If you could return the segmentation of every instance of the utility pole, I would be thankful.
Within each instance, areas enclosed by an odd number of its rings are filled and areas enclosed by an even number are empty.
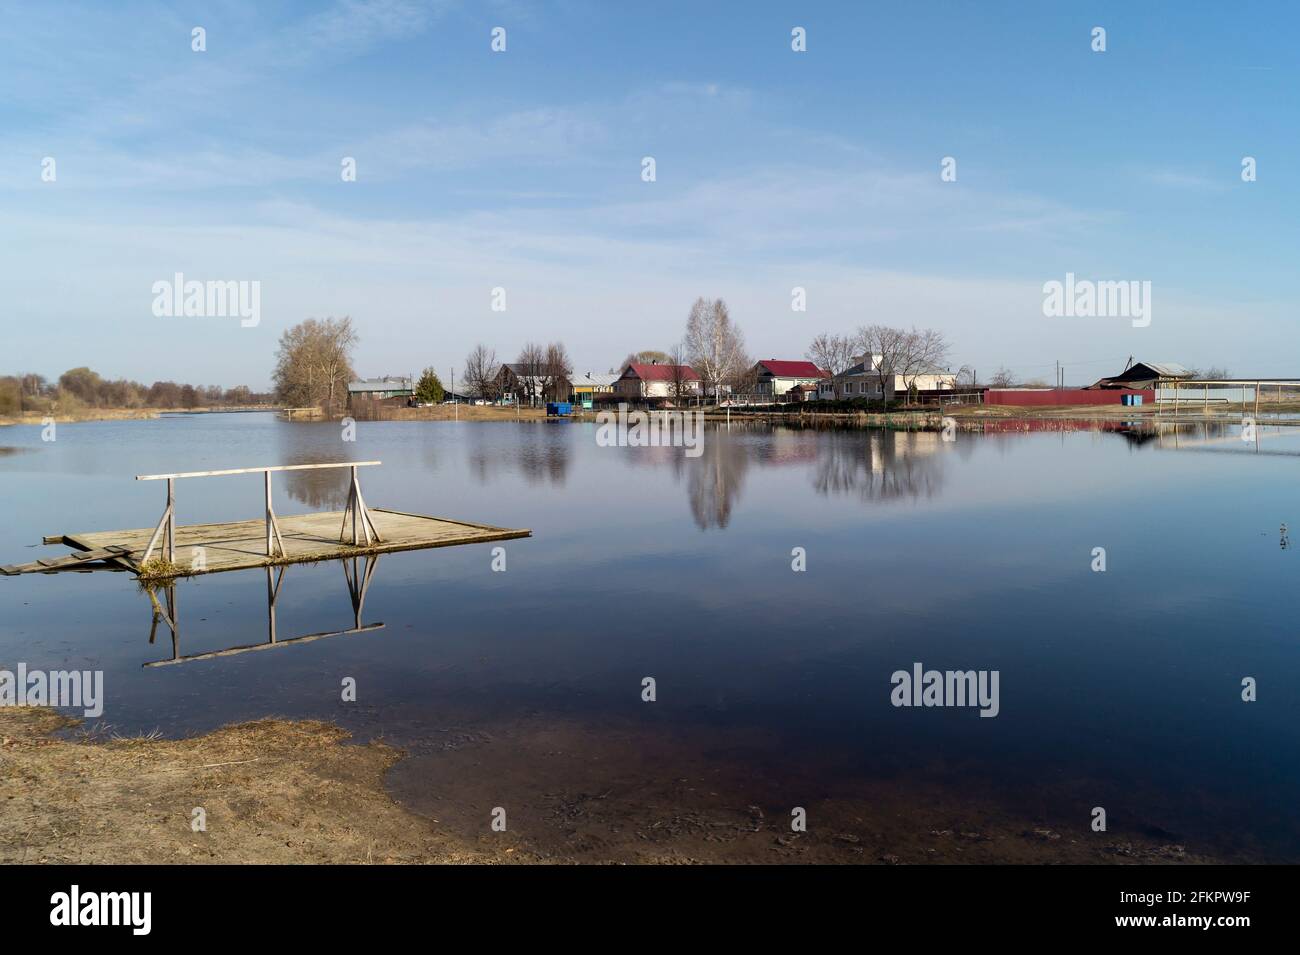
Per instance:
[[[454,367],[452,365],[450,379],[451,384],[452,400],[454,411],[454,420],[458,421],[458,404],[454,388]]]

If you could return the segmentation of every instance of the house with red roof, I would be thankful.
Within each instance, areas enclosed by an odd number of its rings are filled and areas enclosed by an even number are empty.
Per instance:
[[[755,380],[757,393],[779,401],[797,386],[815,386],[818,381],[831,377],[831,373],[818,368],[813,362],[804,360],[768,360],[758,361],[750,373]],[[803,400],[802,388],[799,396],[791,396],[791,400]]]
[[[640,401],[651,399],[669,399],[678,400],[700,395],[701,380],[692,368],[686,365],[679,365],[652,363],[648,364],[628,364],[614,383],[614,392],[625,400]]]

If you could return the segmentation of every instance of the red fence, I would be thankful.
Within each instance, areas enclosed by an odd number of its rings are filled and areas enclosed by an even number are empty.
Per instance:
[[[1123,395],[1141,395],[1143,405],[1155,404],[1155,390],[1111,389],[1094,389],[1065,388],[1061,389],[988,389],[985,394],[985,405],[1037,406],[1119,405]]]

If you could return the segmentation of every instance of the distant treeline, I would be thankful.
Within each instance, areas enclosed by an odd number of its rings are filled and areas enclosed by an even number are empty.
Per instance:
[[[0,377],[0,415],[86,408],[187,408],[265,404],[273,401],[270,394],[253,392],[246,385],[225,389],[215,385],[199,386],[168,381],[156,381],[151,385],[125,379],[107,380],[86,366],[67,371],[55,382],[50,382],[43,376],[34,373]]]

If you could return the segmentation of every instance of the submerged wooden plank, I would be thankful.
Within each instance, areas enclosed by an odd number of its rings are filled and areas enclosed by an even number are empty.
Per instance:
[[[327,512],[277,517],[286,553],[269,559],[266,553],[266,532],[264,519],[176,527],[177,577],[278,564],[309,562],[356,555],[440,547],[530,537],[531,531],[425,516],[374,507],[368,509],[383,540],[358,546],[339,542],[339,528],[344,512]],[[63,541],[76,549],[93,551],[119,548],[115,553],[129,553],[138,559],[144,552],[154,528],[143,528],[130,530],[65,534]]]

